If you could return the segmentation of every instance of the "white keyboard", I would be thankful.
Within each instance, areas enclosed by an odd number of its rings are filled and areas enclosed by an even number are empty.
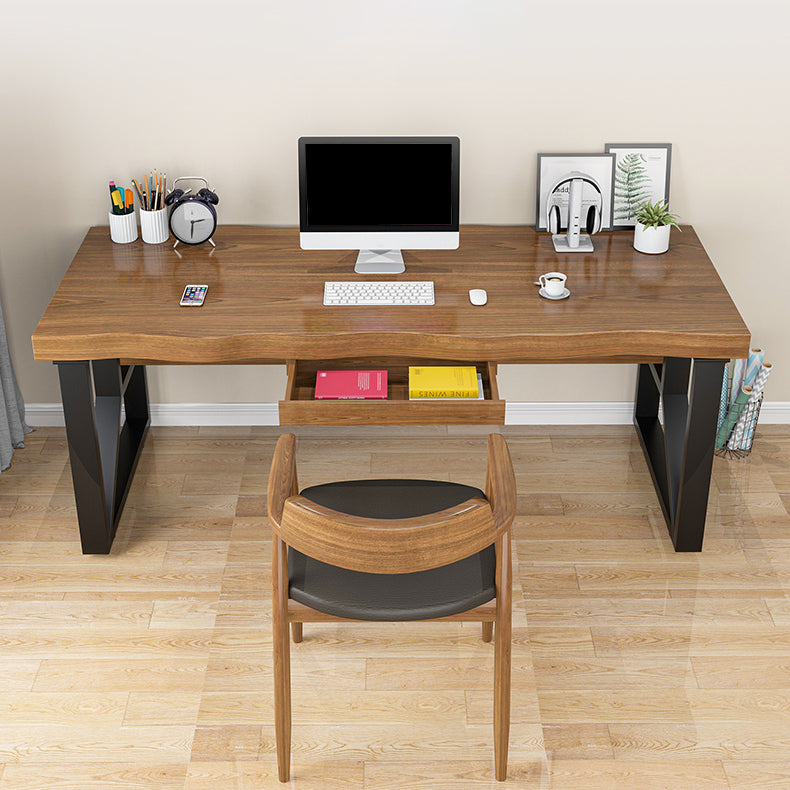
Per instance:
[[[430,281],[325,281],[323,305],[434,305],[434,283]]]

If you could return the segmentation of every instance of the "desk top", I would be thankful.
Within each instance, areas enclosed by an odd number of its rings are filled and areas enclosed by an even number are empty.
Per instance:
[[[746,357],[751,335],[692,227],[673,228],[669,253],[650,256],[633,250],[631,231],[605,232],[594,236],[594,253],[557,254],[548,235],[525,226],[462,226],[459,250],[404,251],[405,274],[364,277],[368,279],[434,280],[435,306],[324,307],[322,303],[324,280],[352,280],[356,252],[300,250],[298,229],[220,225],[215,235],[216,248],[143,244],[112,244],[107,227],[91,227],[32,337],[35,359],[60,361],[106,358],[155,363],[272,363],[286,360],[384,356],[487,360],[503,363],[538,362],[654,361],[666,356],[722,358]],[[571,297],[561,301],[544,300],[533,283],[541,273],[554,270],[566,272]],[[178,306],[186,283],[208,283],[207,301],[198,309]],[[489,302],[480,308],[469,303],[468,289],[486,288]]]

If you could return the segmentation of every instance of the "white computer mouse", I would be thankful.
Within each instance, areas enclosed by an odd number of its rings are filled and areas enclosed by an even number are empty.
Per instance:
[[[487,304],[487,292],[483,289],[475,288],[477,289],[469,289],[469,296],[470,302],[474,305],[481,306]]]

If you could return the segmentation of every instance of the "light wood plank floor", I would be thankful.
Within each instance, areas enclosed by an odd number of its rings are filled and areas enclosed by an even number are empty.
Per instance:
[[[763,427],[749,460],[716,461],[703,554],[674,554],[633,431],[629,427],[505,428],[516,468],[520,504],[515,525],[513,699],[509,786],[534,790],[736,790],[790,789],[790,428]],[[206,429],[154,428],[149,435],[111,556],[81,556],[63,429],[38,429],[0,478],[0,786],[5,790],[152,788],[159,790],[247,790],[277,787],[273,728],[270,617],[270,536],[265,514],[266,481],[276,428]],[[305,626],[305,641],[292,650],[294,710],[293,787],[303,790],[343,788],[494,788],[491,727],[493,646],[481,643],[479,626],[450,624],[324,624]],[[483,485],[486,429],[299,429],[300,484],[355,477],[424,476]]]

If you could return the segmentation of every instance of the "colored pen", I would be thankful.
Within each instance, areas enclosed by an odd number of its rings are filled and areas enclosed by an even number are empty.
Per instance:
[[[137,192],[138,198],[142,207],[144,208],[144,204],[143,195],[140,187],[136,180],[132,178],[132,182],[136,192]]]
[[[121,214],[123,208],[119,190],[115,188],[112,193],[112,200],[114,205],[113,212],[116,214]]]
[[[142,176],[139,182],[135,179],[132,179],[132,183],[137,194],[140,204],[142,210],[151,211],[157,211],[165,208],[166,185],[167,181],[166,173],[155,170]]]
[[[113,213],[117,214],[118,213],[115,201],[114,193],[116,192],[116,186],[114,181],[109,181],[109,190],[111,198],[112,206]]]

